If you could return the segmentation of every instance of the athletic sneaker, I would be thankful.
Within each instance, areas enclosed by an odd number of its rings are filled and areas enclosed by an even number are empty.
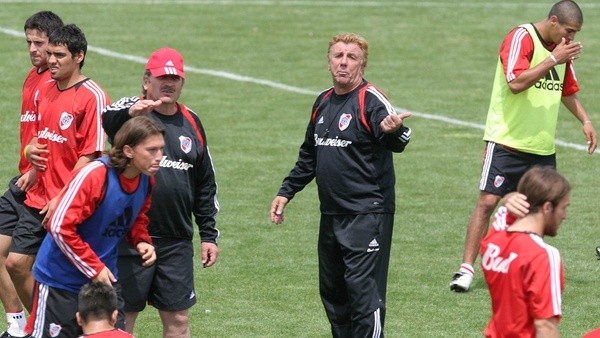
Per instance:
[[[14,336],[10,334],[6,331],[4,331],[0,336],[0,338],[27,338],[31,337],[30,335],[26,335],[22,337],[18,336]]]
[[[469,289],[473,279],[473,275],[465,273],[458,272],[454,274],[452,281],[450,284],[450,290],[457,292],[467,292]]]

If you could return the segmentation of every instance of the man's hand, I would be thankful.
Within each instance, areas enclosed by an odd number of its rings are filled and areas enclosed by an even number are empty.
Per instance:
[[[281,224],[284,220],[284,210],[289,200],[288,198],[281,196],[276,196],[272,202],[271,208],[270,211],[270,216],[272,223],[279,224]]]
[[[42,222],[43,225],[46,226],[54,210],[59,196],[56,196],[50,200],[43,208],[39,213],[44,215]]]
[[[398,130],[403,124],[403,120],[413,115],[409,112],[404,112],[399,114],[391,114],[385,117],[380,123],[380,127],[385,134],[389,134],[394,132]]]
[[[156,256],[155,248],[152,244],[145,242],[139,242],[136,246],[137,251],[141,257],[143,266],[146,267],[150,266],[155,263],[157,257]]]
[[[560,64],[565,63],[569,60],[573,60],[579,58],[581,54],[582,50],[582,46],[580,42],[569,42],[563,37],[561,42],[556,46],[552,52],[552,54],[556,60],[556,63]]]
[[[17,187],[26,192],[27,191],[36,183],[37,179],[36,175],[36,171],[35,169],[31,169],[17,179],[16,184]]]
[[[129,115],[133,117],[144,115],[148,113],[154,109],[162,104],[162,100],[155,100],[157,101],[152,100],[144,99],[137,102],[129,108]]]
[[[201,243],[202,261],[203,267],[209,267],[215,264],[217,260],[219,252],[218,246],[214,243],[208,242],[203,242]]]
[[[42,144],[35,142],[37,143],[27,145],[25,149],[24,154],[27,159],[32,165],[36,170],[42,171],[46,170],[48,163],[48,159],[49,151],[47,150],[48,144]]]
[[[96,277],[92,278],[92,282],[101,282],[107,285],[111,285],[112,287],[112,284],[117,282],[117,280],[110,270],[105,266],[104,267]]]
[[[584,122],[583,127],[583,132],[588,144],[588,152],[589,154],[593,154],[596,149],[597,145],[597,135],[596,131],[591,122],[590,120]]]
[[[511,192],[504,197],[501,201],[500,204],[505,206],[511,214],[515,215],[519,218],[526,216],[528,214],[530,205],[527,201],[527,197],[524,195],[517,192]]]

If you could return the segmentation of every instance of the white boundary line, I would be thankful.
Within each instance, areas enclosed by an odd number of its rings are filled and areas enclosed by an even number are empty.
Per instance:
[[[306,95],[317,96],[319,92],[303,88],[293,86],[269,80],[249,77],[229,72],[223,71],[185,66],[185,71],[188,72],[223,78],[235,81],[253,83],[289,92]],[[460,120],[445,116],[426,113],[417,112],[403,108],[395,107],[396,110],[401,112],[405,111],[409,111],[416,117],[418,117],[476,129],[484,130],[484,125],[476,123]],[[147,60],[143,57],[132,55],[124,54],[99,47],[88,45],[88,50],[110,58],[120,59],[137,63],[145,64]],[[587,151],[587,146],[568,142],[556,138],[556,144],[563,147],[570,148],[583,151]],[[16,37],[23,38],[23,32],[18,31],[11,29],[0,27],[0,32],[4,34]]]
[[[177,4],[204,5],[243,6],[299,6],[322,7],[338,7],[342,5],[345,7],[408,7],[431,8],[447,7],[460,8],[549,8],[547,3],[500,2],[467,3],[459,2],[408,1],[396,1],[392,2],[382,1],[326,1],[304,0],[47,0],[43,1],[39,0],[0,0],[0,3],[9,3],[13,4],[28,3],[33,3],[56,4],[60,3],[79,4],[142,4],[146,5]],[[600,8],[600,4],[578,4],[583,8],[589,9],[596,8]]]

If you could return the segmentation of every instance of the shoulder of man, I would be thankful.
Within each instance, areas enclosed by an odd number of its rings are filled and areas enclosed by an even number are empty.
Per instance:
[[[183,104],[179,103],[179,109],[183,115],[185,119],[187,119],[193,127],[195,132],[198,139],[204,148],[206,145],[206,140],[204,128],[200,119],[198,115],[192,110]]]

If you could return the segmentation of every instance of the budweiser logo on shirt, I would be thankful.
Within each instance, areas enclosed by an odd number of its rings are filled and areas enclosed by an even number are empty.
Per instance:
[[[343,148],[347,147],[352,144],[352,141],[345,140],[336,138],[335,139],[329,138],[318,137],[318,135],[314,134],[316,146],[322,146],[339,147]]]
[[[51,141],[59,143],[63,143],[67,141],[67,138],[59,134],[49,131],[48,127],[41,131],[38,131],[38,139],[46,139],[49,141]]]
[[[33,111],[26,110],[21,116],[20,121],[23,122],[36,122],[37,120],[37,114]]]
[[[160,162],[160,167],[165,168],[171,168],[183,170],[187,170],[194,167],[194,165],[189,163],[184,162],[180,159],[177,161],[170,160],[165,156],[164,155]]]
[[[511,252],[508,258],[500,257],[500,247],[490,242],[485,252],[482,257],[482,268],[489,271],[501,272],[502,273],[507,273],[509,269],[510,263],[515,260],[519,256],[515,253]]]

